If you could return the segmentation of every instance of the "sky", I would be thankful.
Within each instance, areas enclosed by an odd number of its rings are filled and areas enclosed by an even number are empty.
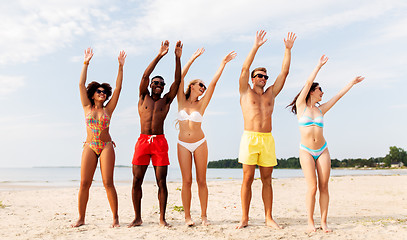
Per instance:
[[[240,139],[243,132],[243,119],[239,102],[238,81],[242,65],[253,44],[256,31],[264,28],[268,40],[259,50],[251,68],[262,66],[267,67],[270,78],[267,86],[273,83],[281,68],[284,51],[283,39],[292,31],[298,36],[293,48],[290,72],[283,89],[277,97],[272,119],[277,158],[298,157],[300,138],[296,117],[286,107],[300,90],[323,53],[330,58],[316,78],[325,93],[322,102],[327,101],[357,75],[366,76],[365,80],[351,89],[325,116],[324,133],[332,159],[385,157],[391,145],[407,149],[407,96],[407,46],[405,42],[407,35],[407,2],[403,0],[283,1],[257,0],[248,1],[196,0],[148,0],[144,1],[96,0],[17,0],[0,2],[0,100],[3,107],[0,116],[0,167],[80,166],[83,141],[86,137],[84,113],[80,102],[78,84],[83,61],[84,48],[92,47],[95,52],[88,69],[88,81],[108,82],[114,87],[118,68],[117,56],[120,50],[126,50],[127,56],[124,71],[123,87],[118,104],[111,121],[110,133],[116,144],[116,165],[131,165],[135,144],[140,133],[140,121],[137,109],[139,85],[144,70],[156,55],[163,40],[170,40],[170,52],[159,62],[152,75],[163,75],[168,86],[173,81],[175,65],[174,47],[177,40],[184,42],[181,64],[185,64],[196,49],[203,47],[207,50],[191,67],[185,81],[197,78],[209,83],[224,56],[232,50],[237,51],[237,57],[227,64],[204,116],[202,127],[208,141],[209,161],[237,157]],[[176,148],[178,131],[175,126],[177,103],[175,99],[165,122],[165,132],[169,145],[170,167],[178,167]]]

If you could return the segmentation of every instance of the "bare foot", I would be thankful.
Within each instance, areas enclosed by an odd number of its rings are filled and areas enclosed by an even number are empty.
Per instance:
[[[128,228],[133,227],[134,227],[142,225],[143,222],[141,218],[139,219],[135,219],[126,227],[130,227]]]
[[[234,228],[236,229],[240,229],[244,228],[248,226],[248,220],[241,220],[239,224]]]
[[[317,230],[314,225],[315,224],[309,224],[307,228],[307,233],[317,232],[315,231]]]
[[[80,219],[81,220],[78,220],[75,224],[71,224],[71,227],[79,227],[83,225],[85,225],[85,221]]]
[[[328,227],[326,223],[321,223],[321,229],[324,231],[322,232],[329,233],[333,231],[329,228]]]
[[[192,220],[191,218],[185,218],[185,222],[188,227],[191,227],[195,225],[195,224]]]
[[[119,220],[117,217],[116,219],[114,219],[112,224],[111,227],[114,228],[120,227]]]
[[[277,224],[273,219],[266,219],[266,226],[278,229],[282,229],[282,227]]]
[[[161,221],[160,219],[160,227],[165,227],[169,228],[172,226],[164,220]]]
[[[203,226],[207,226],[211,225],[206,216],[204,217],[202,217],[202,224]]]

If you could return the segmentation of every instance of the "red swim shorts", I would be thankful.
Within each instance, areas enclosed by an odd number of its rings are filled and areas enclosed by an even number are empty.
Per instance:
[[[151,135],[141,134],[135,146],[135,150],[132,162],[133,165],[149,165],[151,157],[153,166],[167,166],[170,164],[168,154],[168,144],[165,138],[164,134],[160,135]]]

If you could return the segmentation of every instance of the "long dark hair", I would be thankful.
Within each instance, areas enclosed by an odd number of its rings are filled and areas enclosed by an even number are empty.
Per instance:
[[[292,113],[297,114],[296,103],[297,100],[301,92],[301,90],[295,97],[292,102],[288,105],[287,106],[286,108],[291,107],[291,112],[294,112]],[[315,91],[315,90],[319,84],[320,83],[314,82],[313,83],[308,93],[307,92],[306,101],[307,103],[310,97],[311,92]]]
[[[91,102],[92,107],[95,105],[94,100],[91,98],[95,95],[94,94],[99,87],[103,88],[106,92],[106,97],[105,102],[111,96],[112,92],[112,87],[107,83],[103,83],[101,84],[95,81],[93,81],[89,83],[87,87],[87,96],[88,98]]]

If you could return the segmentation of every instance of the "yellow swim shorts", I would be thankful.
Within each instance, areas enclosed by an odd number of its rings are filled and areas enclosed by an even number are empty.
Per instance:
[[[248,131],[244,131],[241,140],[240,144],[239,157],[239,163],[250,165],[256,165],[266,167],[272,167],[277,165],[277,161],[275,151],[275,144],[274,139],[271,133],[265,133]]]

